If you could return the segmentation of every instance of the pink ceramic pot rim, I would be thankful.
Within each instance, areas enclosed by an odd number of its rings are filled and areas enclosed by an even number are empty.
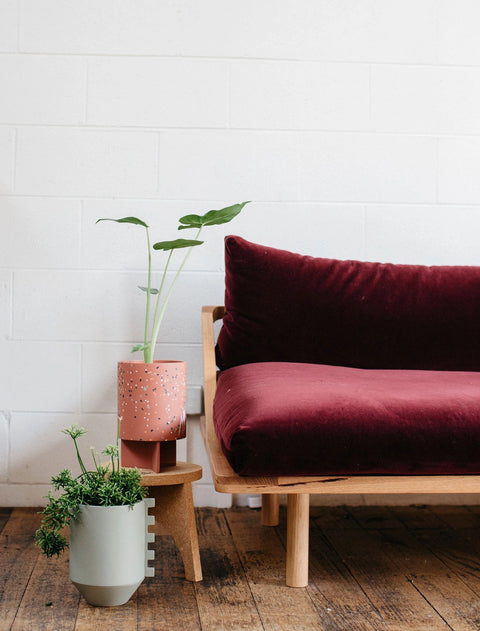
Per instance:
[[[162,364],[186,364],[186,362],[182,360],[153,360],[153,362],[149,363],[147,363],[142,360],[124,360],[117,363],[122,364],[139,364],[143,365]]]

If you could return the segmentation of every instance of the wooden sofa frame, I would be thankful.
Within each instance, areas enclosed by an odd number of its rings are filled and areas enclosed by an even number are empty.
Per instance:
[[[202,419],[202,431],[209,458],[214,485],[218,492],[238,494],[262,494],[262,525],[278,525],[279,515],[279,494],[287,494],[287,532],[286,585],[293,587],[305,587],[308,583],[309,501],[310,494],[330,495],[379,494],[411,495],[418,494],[465,494],[480,493],[480,475],[454,475],[340,476],[284,476],[258,477],[237,475],[230,466],[220,447],[213,425],[213,402],[216,388],[217,372],[215,357],[215,344],[214,323],[224,317],[224,306],[204,306],[202,310],[202,328],[204,371],[204,395],[205,413]]]

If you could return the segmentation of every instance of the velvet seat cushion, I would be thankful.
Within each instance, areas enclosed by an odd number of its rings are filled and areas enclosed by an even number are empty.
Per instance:
[[[214,405],[214,424],[222,448],[233,469],[241,475],[452,474],[480,473],[480,373],[456,371],[390,370],[360,369],[317,364],[272,362],[260,362],[233,367],[220,373]]]
[[[225,314],[217,345],[217,363],[221,370],[245,363],[268,361],[306,362],[363,368],[385,368],[480,371],[480,266],[439,266],[403,265],[317,258],[251,243],[239,237],[229,236],[225,243]]]

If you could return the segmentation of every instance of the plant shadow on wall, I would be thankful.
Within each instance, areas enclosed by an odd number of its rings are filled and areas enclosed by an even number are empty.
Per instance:
[[[178,239],[151,243],[150,228],[146,222],[134,216],[119,218],[99,218],[97,222],[107,221],[141,227],[145,230],[147,254],[147,283],[138,288],[146,294],[146,300],[143,342],[135,345],[131,352],[143,351],[143,360],[126,361],[118,363],[118,415],[122,418],[121,431],[122,448],[121,453],[122,465],[143,467],[159,473],[160,467],[176,464],[176,439],[186,437],[186,365],[184,361],[170,360],[154,360],[154,353],[161,325],[173,291],[193,249],[205,242],[199,239],[204,228],[228,223],[234,219],[250,201],[246,201],[217,210],[211,210],[202,215],[191,214],[180,217],[178,230],[196,230],[193,239]],[[167,256],[158,288],[152,285],[152,256],[155,252],[162,252]],[[182,250],[184,254],[171,283],[167,284],[167,276],[175,250]]]

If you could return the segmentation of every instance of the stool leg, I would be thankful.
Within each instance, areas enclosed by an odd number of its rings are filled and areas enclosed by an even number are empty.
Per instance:
[[[173,537],[182,557],[184,565],[186,580],[195,581],[202,581],[202,574],[193,502],[192,487],[190,481],[179,485],[149,487],[150,496],[156,498],[155,518]]]
[[[277,526],[279,523],[279,494],[262,494],[261,524],[265,526]]]
[[[309,536],[309,494],[288,494],[287,499],[287,548],[286,571],[286,585],[292,587],[304,587],[308,585]]]

